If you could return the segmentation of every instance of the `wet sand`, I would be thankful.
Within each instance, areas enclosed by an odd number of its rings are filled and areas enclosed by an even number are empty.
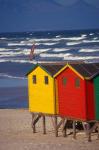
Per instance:
[[[97,135],[93,135],[92,138],[92,142],[87,142],[87,138],[85,134],[83,133],[79,133],[77,134],[77,138],[75,141],[72,137],[72,135],[70,135],[64,138],[61,132],[59,133],[59,137],[56,138],[54,132],[51,120],[48,117],[47,120],[47,134],[45,135],[42,134],[42,119],[37,126],[37,133],[33,134],[32,132],[31,123],[31,114],[25,109],[0,109],[0,150],[99,150],[99,140],[97,140]]]

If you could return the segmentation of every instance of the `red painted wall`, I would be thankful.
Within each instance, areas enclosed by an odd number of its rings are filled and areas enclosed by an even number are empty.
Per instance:
[[[58,93],[59,109],[59,113],[60,115],[76,119],[85,120],[92,119],[94,117],[93,112],[90,115],[90,110],[92,109],[93,101],[92,103],[93,98],[92,94],[85,95],[87,91],[91,92],[93,90],[92,85],[92,84],[88,83],[86,87],[86,81],[82,79],[75,73],[71,70],[72,69],[67,68],[60,74],[56,77],[58,86]],[[78,78],[80,79],[80,87],[76,87],[75,84],[75,79]],[[63,77],[65,77],[67,78],[67,82],[66,85],[63,85],[62,80]],[[89,97],[90,98],[91,98],[91,104],[90,103]],[[88,104],[87,102],[86,100],[88,100]],[[89,86],[91,85],[91,87]],[[88,91],[87,89],[88,87]],[[91,106],[90,108],[90,104]],[[87,108],[88,106],[88,110]],[[92,96],[92,99],[91,97]]]
[[[94,93],[94,85],[92,80],[90,81],[86,81],[86,95],[87,99],[86,104],[87,102],[86,106],[87,104],[87,120],[94,120],[95,118],[95,106]]]

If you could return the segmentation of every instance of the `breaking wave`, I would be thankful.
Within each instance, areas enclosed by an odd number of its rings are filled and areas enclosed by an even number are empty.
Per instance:
[[[28,78],[22,77],[18,77],[6,74],[2,73],[0,73],[0,77],[5,77],[15,79],[23,79],[23,80]]]
[[[8,43],[8,46],[23,46],[27,45],[28,46],[32,46],[34,44],[30,43],[23,43],[19,42],[21,43]]]
[[[99,52],[99,49],[80,49],[79,52]]]
[[[99,40],[84,40],[81,42],[86,43],[99,43]]]
[[[66,48],[56,48],[52,50],[54,51],[52,52],[57,52],[68,51],[70,49]]]
[[[71,54],[70,53],[66,53],[66,54],[61,53],[59,54],[40,54],[40,57],[61,57],[70,56]]]
[[[84,60],[82,61],[86,60],[90,60],[99,59],[99,56],[67,56],[69,57],[64,57],[64,60]]]
[[[67,46],[78,45],[82,43],[81,41],[79,42],[67,42],[66,44]]]

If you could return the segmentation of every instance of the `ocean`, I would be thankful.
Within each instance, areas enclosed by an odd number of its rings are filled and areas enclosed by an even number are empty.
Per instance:
[[[0,108],[27,108],[28,106],[28,97],[27,84],[27,80],[26,73],[32,68],[34,64],[43,62],[68,61],[84,61],[89,63],[92,62],[99,62],[99,30],[74,30],[72,31],[40,31],[36,32],[4,33],[0,33]],[[30,51],[33,44],[34,41],[35,43],[35,56],[32,61],[31,59],[30,61]]]

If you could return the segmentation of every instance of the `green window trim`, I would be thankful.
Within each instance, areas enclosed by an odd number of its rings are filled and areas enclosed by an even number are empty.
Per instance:
[[[65,87],[67,83],[67,78],[65,77],[63,77],[62,79],[62,83]]]
[[[80,87],[80,80],[81,79],[77,78],[75,80],[75,85],[77,88]]]

